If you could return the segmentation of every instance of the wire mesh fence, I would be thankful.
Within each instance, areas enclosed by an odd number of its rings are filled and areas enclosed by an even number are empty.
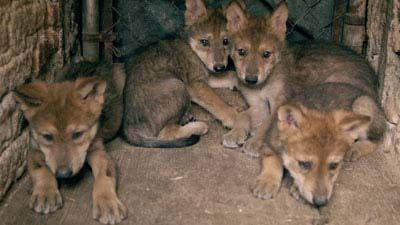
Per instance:
[[[115,50],[119,56],[127,56],[150,44],[177,34],[183,25],[183,20],[184,0],[119,0],[114,10],[117,18],[116,30],[120,39]],[[343,19],[345,12],[339,15],[335,14],[335,0],[287,0],[289,9],[288,32],[288,39],[296,41],[306,39],[319,39],[332,40],[333,24]],[[252,16],[259,16],[272,11],[281,0],[244,0],[247,12]],[[205,0],[206,4],[212,7],[222,7],[229,4],[230,0]]]

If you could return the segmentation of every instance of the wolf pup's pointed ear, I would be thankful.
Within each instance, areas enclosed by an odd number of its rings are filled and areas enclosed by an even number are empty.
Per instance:
[[[228,32],[233,33],[237,32],[243,29],[248,20],[247,17],[246,13],[242,7],[243,7],[244,3],[240,3],[236,1],[234,1],[228,5],[224,11],[225,16],[227,20],[227,28]]]
[[[105,98],[104,94],[106,89],[106,83],[105,81],[94,78],[78,78],[75,82],[75,89],[78,93],[80,98],[83,100],[87,100],[101,104],[103,104]]]
[[[203,1],[204,0],[186,0],[185,3],[186,8],[185,13],[185,25],[190,26],[194,24],[202,21],[207,18],[207,10]]]
[[[299,130],[304,119],[304,115],[299,107],[292,105],[289,104],[281,106],[278,110],[277,114],[278,120],[278,130],[283,131],[291,133],[296,132]]]
[[[278,39],[282,41],[285,40],[287,27],[286,28],[286,24],[288,17],[288,9],[287,5],[283,0],[277,7],[274,11],[271,16],[267,16],[268,24],[270,30],[275,34]]]
[[[336,124],[338,125],[343,133],[344,136],[350,144],[351,144],[359,140],[366,139],[368,135],[369,125],[370,127],[371,122],[371,118],[368,116],[340,110],[340,111],[335,112],[334,116]]]
[[[16,101],[19,105],[25,116],[28,119],[33,116],[36,111],[37,108],[42,105],[45,99],[44,99],[47,92],[47,84],[44,82],[37,82],[35,83],[25,84],[17,87],[13,92],[14,97]]]

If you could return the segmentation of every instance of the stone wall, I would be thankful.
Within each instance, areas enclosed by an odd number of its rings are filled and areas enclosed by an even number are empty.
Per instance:
[[[16,107],[11,91],[17,86],[28,81],[39,80],[52,80],[55,72],[63,65],[62,48],[62,30],[60,24],[60,9],[61,1],[33,0],[0,0],[0,202],[13,182],[23,173],[25,166],[25,157],[28,147],[29,136],[26,130],[23,129],[22,115]]]
[[[367,32],[368,38],[367,59],[379,76],[380,80],[380,95],[383,108],[388,121],[389,129],[384,144],[384,150],[387,160],[387,167],[400,168],[400,43],[400,1],[396,0],[390,0],[386,1],[369,1],[368,9]]]

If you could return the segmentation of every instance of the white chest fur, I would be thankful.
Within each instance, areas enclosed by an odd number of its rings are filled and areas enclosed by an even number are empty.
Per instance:
[[[271,116],[271,115],[275,110],[276,105],[279,98],[283,97],[284,92],[283,91],[283,81],[276,80],[276,81],[271,82],[261,88],[253,89],[240,85],[239,88],[243,95],[249,105],[249,111],[251,119],[252,129],[256,129],[264,120]]]

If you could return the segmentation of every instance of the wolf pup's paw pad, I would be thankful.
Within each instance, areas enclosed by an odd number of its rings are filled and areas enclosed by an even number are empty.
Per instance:
[[[251,188],[254,197],[266,200],[271,199],[276,196],[276,195],[278,192],[280,187],[280,183],[274,183],[270,181],[269,182],[264,180],[258,179],[257,179],[255,183]]]
[[[119,223],[127,217],[127,209],[123,203],[116,197],[104,196],[100,196],[94,199],[93,208],[93,219],[95,219],[104,224],[115,224]]]
[[[223,146],[227,148],[237,148],[241,146],[243,146],[248,135],[247,135],[246,131],[239,129],[234,129],[223,135]]]
[[[56,188],[52,188],[46,187],[48,188],[42,188],[34,189],[33,193],[30,199],[30,205],[29,203],[30,208],[34,210],[35,212],[40,213],[46,214],[54,212],[62,207],[62,198],[60,193],[58,189]]]
[[[259,157],[259,151],[261,148],[263,144],[263,141],[258,139],[259,138],[252,137],[245,143],[244,148],[243,150],[245,154],[249,155],[251,157]]]

